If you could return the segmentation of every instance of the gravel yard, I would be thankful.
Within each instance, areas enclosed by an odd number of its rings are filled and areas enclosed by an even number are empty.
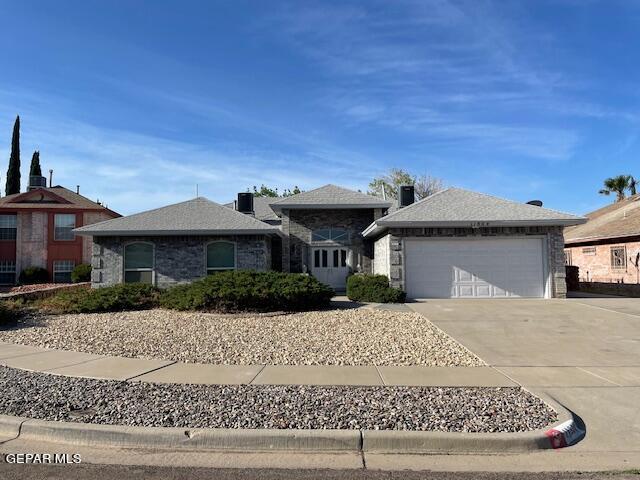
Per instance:
[[[98,354],[145,358],[156,358],[186,362],[221,364],[321,365],[438,366],[479,366],[485,363],[419,314],[361,308],[286,314],[257,314],[228,315],[162,310],[137,311],[116,313],[39,316],[26,319],[14,329],[0,331],[0,341]]]
[[[249,385],[229,386],[175,385],[85,379],[59,376],[0,367],[1,414],[51,420],[139,426],[155,426],[201,428],[378,429],[465,432],[515,432],[542,428],[557,420],[556,413],[538,398],[519,388],[352,387],[266,386]]]

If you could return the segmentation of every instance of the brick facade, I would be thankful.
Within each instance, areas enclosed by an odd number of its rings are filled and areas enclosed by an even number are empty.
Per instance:
[[[640,254],[640,239],[634,238],[633,241],[620,242],[610,241],[597,244],[586,244],[566,246],[565,251],[568,264],[579,267],[579,275],[580,281],[587,282],[624,283],[635,284],[640,283],[640,265],[635,266]],[[624,247],[624,266],[615,268],[612,264],[612,249],[619,249]]]
[[[381,209],[295,209],[289,210],[285,208],[282,212],[282,228],[285,235],[282,248],[283,270],[298,273],[310,270],[312,239],[312,232],[317,229],[321,229],[330,227],[346,229],[349,233],[349,240],[338,243],[347,247],[351,250],[352,266],[353,271],[372,272],[372,246],[369,242],[365,242],[362,236],[362,231],[381,215]]]
[[[384,241],[385,245],[376,246],[376,252],[388,251],[389,259],[388,269],[390,282],[393,286],[404,289],[404,265],[403,238],[410,237],[498,237],[531,236],[546,236],[546,250],[548,258],[548,266],[551,282],[551,296],[555,298],[566,298],[566,289],[564,259],[564,239],[562,233],[562,227],[554,226],[550,227],[495,227],[474,229],[470,228],[391,228],[387,235],[376,240],[376,243]]]
[[[165,288],[173,285],[190,282],[206,276],[206,244],[215,241],[230,241],[236,243],[236,269],[270,270],[271,266],[271,238],[263,235],[246,235],[242,236],[186,236],[164,237],[94,237],[92,260],[92,286],[97,287],[122,283],[124,275],[124,261],[123,257],[124,245],[135,242],[147,242],[154,245],[155,275],[155,283],[158,287]]]

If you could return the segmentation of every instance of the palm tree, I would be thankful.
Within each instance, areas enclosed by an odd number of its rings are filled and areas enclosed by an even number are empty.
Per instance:
[[[632,194],[635,194],[635,179],[630,175],[619,175],[615,177],[607,178],[604,182],[604,188],[599,191],[600,194],[609,195],[612,193],[616,193],[616,203],[625,199],[625,193],[627,189],[631,190]]]

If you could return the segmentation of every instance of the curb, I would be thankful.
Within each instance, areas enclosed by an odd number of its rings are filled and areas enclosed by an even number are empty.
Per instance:
[[[552,399],[543,399],[558,412],[559,421],[547,429],[517,433],[461,433],[437,432],[350,430],[205,429],[201,428],[193,429],[169,427],[139,427],[48,421],[0,415],[0,432],[12,433],[18,439],[76,445],[107,447],[161,449],[187,449],[193,451],[294,451],[317,452],[360,452],[426,454],[431,453],[505,453],[526,452],[544,449],[561,448],[575,444],[584,436],[584,432],[575,421],[572,413]]]

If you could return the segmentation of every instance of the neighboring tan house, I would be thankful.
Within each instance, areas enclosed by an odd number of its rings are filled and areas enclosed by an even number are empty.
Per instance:
[[[596,282],[631,283],[640,283],[640,193],[602,208],[586,215],[587,223],[566,229],[564,234],[565,242],[565,256],[567,265],[579,266],[579,276],[581,281]]]
[[[78,236],[73,232],[74,228],[114,218],[120,215],[85,197],[58,185],[53,187],[39,186],[30,186],[27,192],[15,194],[0,198],[0,284],[14,284],[22,270],[28,267],[42,267],[48,270],[51,281],[65,283],[70,282],[70,274],[76,264],[91,262],[92,239]],[[42,177],[39,185],[46,185],[46,180]]]
[[[414,203],[413,187],[403,187],[402,202],[396,203],[333,185],[326,186],[281,199],[254,199],[250,193],[239,194],[238,201],[225,206],[200,198],[150,211],[75,229],[78,234],[94,236],[92,281],[95,287],[130,281],[145,281],[162,287],[188,282],[222,269],[278,270],[311,274],[339,291],[344,291],[347,275],[357,272],[386,274],[392,285],[405,289],[411,298],[446,298],[565,297],[563,227],[585,222],[583,218],[527,204],[523,204],[460,189],[451,188]]]

